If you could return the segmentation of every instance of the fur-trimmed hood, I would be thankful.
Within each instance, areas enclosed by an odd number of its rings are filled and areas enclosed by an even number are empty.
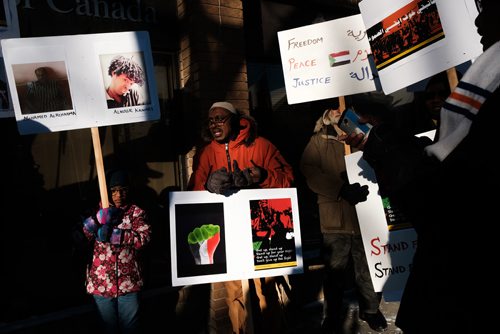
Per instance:
[[[314,129],[314,133],[322,132],[322,135],[327,139],[333,139],[338,140],[338,134],[342,134],[344,132],[337,126],[337,122],[332,118],[330,111],[330,109],[326,109],[328,110],[325,110],[322,116],[316,121]],[[328,135],[327,133],[327,129],[328,125],[332,125],[335,130],[337,134],[337,136]]]

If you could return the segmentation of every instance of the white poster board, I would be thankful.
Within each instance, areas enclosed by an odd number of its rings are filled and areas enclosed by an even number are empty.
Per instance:
[[[377,90],[369,62],[368,56],[371,52],[361,15],[356,15],[297,28],[278,32],[278,37],[286,91],[288,103],[293,104]]]
[[[17,12],[16,1],[14,0],[3,0],[3,2],[0,6],[0,40],[10,38],[16,38],[20,36]],[[14,117],[14,111],[8,87],[8,83],[4,65],[3,56],[2,54],[0,61],[0,118]]]
[[[204,191],[171,192],[169,205],[170,221],[172,278],[173,286],[196,284],[303,273],[303,264],[297,195],[295,188],[279,188],[275,189],[242,190],[228,197]]]
[[[477,57],[482,53],[482,48],[474,21],[478,13],[475,4],[474,0],[385,0],[382,6],[379,0],[364,0],[358,4],[367,30],[367,35],[373,55],[374,62],[377,69],[383,91],[388,94]]]
[[[116,33],[9,39],[1,40],[7,76],[19,132],[23,134],[58,131],[138,122],[159,119],[160,115],[149,36],[147,32],[122,32]],[[141,98],[137,106],[109,108],[107,89],[111,77],[108,72],[112,59],[119,56],[132,60],[142,69],[144,80],[143,86],[135,84],[129,89],[136,91]],[[30,107],[27,97],[30,85],[37,80],[35,69],[43,66],[49,70],[51,79],[57,83],[60,94],[58,107],[41,112],[39,108]]]
[[[384,209],[384,204],[380,195],[374,171],[362,157],[362,151],[345,156],[348,177],[350,183],[358,182],[362,185],[369,185],[369,194],[367,200],[356,205],[356,210],[360,226],[365,251],[374,288],[378,292],[391,293],[403,290],[410,272],[414,254],[417,244],[416,231],[405,222],[392,225],[393,212],[389,206]]]

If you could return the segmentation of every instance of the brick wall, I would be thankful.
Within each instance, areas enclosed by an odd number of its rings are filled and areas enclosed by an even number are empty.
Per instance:
[[[206,111],[212,103],[218,100],[228,100],[237,108],[247,113],[249,109],[247,75],[243,23],[243,9],[241,0],[204,0],[192,1],[178,0],[178,15],[180,23],[180,51],[179,58],[181,87],[197,100],[199,109]]]

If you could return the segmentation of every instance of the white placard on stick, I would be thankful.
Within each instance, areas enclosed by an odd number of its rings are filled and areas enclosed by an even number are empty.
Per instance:
[[[19,131],[23,134],[58,131],[146,121],[159,119],[160,115],[149,36],[147,32],[122,32],[97,34],[28,38],[7,39],[1,41],[4,57],[5,67]],[[108,107],[107,89],[110,78],[109,70],[112,59],[120,56],[132,60],[142,69],[144,81],[142,85],[133,84],[132,88],[140,97],[135,105],[126,107]],[[34,70],[41,67],[47,68],[51,79],[56,82],[59,91],[56,105],[53,109],[34,107],[29,103],[28,92],[33,82],[37,80]]]
[[[398,219],[398,213],[393,210],[394,208],[384,202],[380,194],[374,171],[362,157],[363,152],[359,151],[345,156],[347,172],[350,184],[358,182],[362,185],[368,185],[369,193],[367,200],[356,205],[356,210],[360,226],[365,251],[374,288],[378,292],[390,293],[403,290],[410,272],[417,243],[416,231],[404,219]]]
[[[280,52],[288,103],[293,104],[372,91],[376,89],[376,85],[371,69],[368,57],[371,53],[363,22],[360,14],[343,18],[314,24],[302,27],[278,32]]]
[[[478,13],[475,4],[474,0],[386,0],[382,6],[379,0],[364,0],[358,4],[367,31],[367,35],[384,94],[388,94],[475,58],[482,53],[482,48],[474,21]]]

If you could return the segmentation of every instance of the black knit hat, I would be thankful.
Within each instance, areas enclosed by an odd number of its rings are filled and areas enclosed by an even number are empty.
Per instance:
[[[130,185],[128,173],[124,170],[114,170],[109,173],[109,187],[112,188],[116,186],[121,186],[126,187]]]

